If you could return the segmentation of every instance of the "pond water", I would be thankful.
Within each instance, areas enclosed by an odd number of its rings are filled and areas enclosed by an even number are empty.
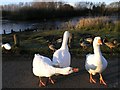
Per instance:
[[[73,17],[75,18],[68,19],[64,20],[66,19],[53,20],[49,21],[44,20],[43,22],[34,22],[36,21],[32,22],[34,21],[30,22],[25,21],[27,22],[19,22],[21,21],[17,22],[17,21],[4,20],[0,21],[2,22],[2,28],[0,28],[0,34],[4,34],[4,30],[6,33],[7,34],[11,33],[11,29],[13,29],[13,31],[19,32],[20,30],[23,31],[27,29],[28,30],[32,29],[43,30],[49,30],[54,29],[52,30],[57,29],[63,29],[67,28],[68,30],[68,27],[72,27],[76,25],[76,24],[80,19],[81,18],[83,17]],[[110,18],[114,21],[118,19],[116,16],[111,16]]]
[[[72,22],[73,27],[78,21],[79,19],[79,17],[75,17],[75,18],[64,20],[58,20],[48,21],[44,20],[43,22],[32,22],[34,21],[30,22],[21,22],[6,20],[2,20],[2,27],[0,31],[0,34],[4,34],[4,29],[6,33],[7,34],[11,33],[11,30],[18,32],[21,30],[22,31],[26,30],[27,29],[39,29],[40,30],[45,29],[43,30],[48,29],[57,29],[55,28],[59,29],[57,28],[62,29],[64,27],[65,29],[65,27],[68,22]]]

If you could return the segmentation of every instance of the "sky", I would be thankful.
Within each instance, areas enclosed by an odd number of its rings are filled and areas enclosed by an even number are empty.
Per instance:
[[[92,3],[96,2],[94,3],[99,2],[105,2],[106,4],[110,4],[112,2],[120,1],[120,0],[2,0],[1,2],[0,0],[0,5],[11,4],[16,4],[20,2],[26,2],[39,1],[45,1],[43,2],[48,1],[64,1],[69,3],[72,4],[76,2],[82,2],[82,1],[86,2],[90,1],[88,2],[94,2]]]

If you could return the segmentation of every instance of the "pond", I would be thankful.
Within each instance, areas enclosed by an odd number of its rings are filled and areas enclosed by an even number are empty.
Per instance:
[[[44,21],[40,22],[36,21],[31,21],[27,22],[29,21],[23,21],[25,22],[21,21],[23,22],[17,21],[3,20],[2,21],[2,28],[0,28],[0,34],[4,34],[4,30],[6,34],[7,34],[11,33],[11,29],[12,30],[16,32],[28,30],[57,30],[61,29],[59,30],[64,29],[68,29],[75,26],[78,21],[82,18],[84,17],[75,17],[73,18],[67,19],[63,19],[55,20],[47,21],[45,18]],[[114,21],[119,19],[116,17],[118,16],[110,16],[109,18]],[[86,18],[88,18],[87,16]]]
[[[16,32],[27,30],[35,29],[44,30],[42,29],[47,30],[51,29],[49,30],[54,29],[61,29],[65,28],[67,24],[69,24],[70,21],[73,26],[78,22],[78,21],[80,17],[75,17],[75,18],[63,20],[54,20],[48,21],[44,20],[43,22],[33,21],[29,22],[25,21],[27,22],[23,21],[25,22],[16,21],[4,20],[2,20],[2,27],[0,31],[0,34],[4,34],[4,30],[6,34],[7,34],[11,33],[11,29],[12,30]]]

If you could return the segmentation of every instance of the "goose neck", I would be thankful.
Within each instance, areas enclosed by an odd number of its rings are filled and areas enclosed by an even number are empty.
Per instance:
[[[67,46],[68,38],[69,37],[65,37],[64,35],[62,44],[61,48],[68,49],[68,44]]]
[[[62,74],[63,74],[63,70],[60,68],[55,68],[55,73]]]
[[[65,75],[72,73],[72,70],[71,72],[69,71],[67,70],[69,69],[61,68],[55,68],[55,73]]]
[[[100,48],[100,46],[94,46],[94,54],[96,55],[100,55],[98,56],[102,55]]]

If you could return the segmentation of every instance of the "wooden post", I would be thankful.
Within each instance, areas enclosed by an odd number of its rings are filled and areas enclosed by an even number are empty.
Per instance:
[[[13,35],[14,41],[14,45],[18,47],[19,46],[20,46],[19,36],[15,34]]]
[[[35,30],[37,33],[37,28]]]
[[[21,32],[21,29],[19,29],[19,32]]]
[[[57,31],[59,28],[60,27],[57,27]]]
[[[4,32],[4,34],[6,34],[5,30],[3,30]]]
[[[52,30],[51,26],[49,29],[50,30]]]
[[[11,33],[13,33],[13,29],[11,29]]]

